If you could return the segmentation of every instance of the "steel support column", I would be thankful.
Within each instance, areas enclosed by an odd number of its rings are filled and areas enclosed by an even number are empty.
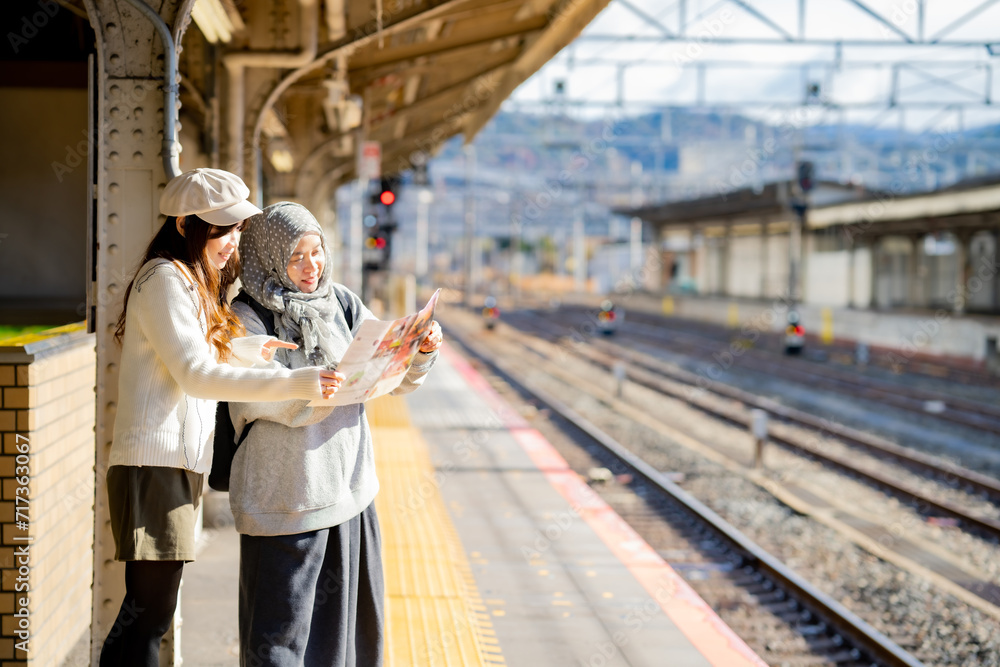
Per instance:
[[[955,256],[956,266],[956,283],[952,300],[953,306],[953,314],[960,315],[966,313],[968,284],[970,273],[969,260],[972,235],[968,233],[963,234],[956,234],[957,239]]]
[[[909,237],[910,245],[910,253],[908,266],[907,305],[910,307],[918,307],[919,267],[919,244],[923,235],[912,235]]]
[[[166,181],[162,157],[164,103],[163,90],[164,46],[152,23],[126,0],[84,0],[97,41],[98,77],[95,87],[95,122],[92,160],[95,167],[96,224],[94,233],[96,281],[90,288],[97,342],[96,479],[92,640],[92,664],[96,664],[102,643],[114,623],[124,592],[123,566],[114,561],[114,546],[110,528],[105,479],[108,464],[117,404],[120,349],[113,337],[123,298],[136,262],[162,220],[158,213],[158,199]],[[163,0],[158,13],[169,26],[179,25],[176,0]]]
[[[878,308],[878,266],[879,258],[880,238],[872,235],[870,247],[870,286],[869,301],[868,308],[875,310]]]
[[[725,227],[724,233],[719,254],[719,277],[720,285],[719,294],[723,296],[727,296],[731,293],[729,288],[730,268],[731,240],[731,226],[727,224]]]
[[[760,286],[759,297],[763,300],[768,297],[768,273],[769,263],[768,259],[769,243],[769,229],[767,220],[762,220],[760,226],[760,238],[761,242],[760,247]]]

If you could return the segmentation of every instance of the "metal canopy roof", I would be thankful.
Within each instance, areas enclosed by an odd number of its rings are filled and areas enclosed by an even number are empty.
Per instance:
[[[324,0],[319,9],[309,5],[318,0],[280,0],[248,0],[238,5],[246,30],[238,32],[225,51],[229,54],[270,52],[294,56],[295,30],[277,31],[273,24],[277,9],[286,8],[286,24],[313,18],[322,26],[313,59],[297,68],[271,68],[269,77],[258,73],[247,77],[247,145],[262,145],[272,164],[265,169],[271,191],[293,195],[336,186],[355,178],[358,128],[347,119],[345,100],[360,101],[362,138],[382,143],[382,173],[391,174],[411,168],[423,155],[435,152],[447,139],[462,133],[468,141],[488,122],[511,92],[570,42],[608,4],[607,0]],[[292,158],[293,168],[278,169],[267,143],[277,141]],[[226,5],[231,0],[208,0]]]

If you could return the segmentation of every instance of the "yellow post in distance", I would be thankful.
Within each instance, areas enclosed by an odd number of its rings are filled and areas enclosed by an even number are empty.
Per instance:
[[[822,321],[821,332],[821,339],[824,344],[831,344],[834,338],[833,329],[833,320],[832,309],[828,307],[821,309],[821,317]]]

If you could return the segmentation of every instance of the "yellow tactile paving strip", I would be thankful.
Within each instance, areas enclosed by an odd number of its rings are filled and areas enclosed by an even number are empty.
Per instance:
[[[376,500],[383,540],[383,561],[386,579],[386,667],[441,666],[484,666],[505,664],[498,642],[474,581],[469,563],[438,489],[427,445],[418,429],[412,428],[406,403],[400,398],[387,396],[369,402],[365,409],[373,432],[376,461],[381,488]]]

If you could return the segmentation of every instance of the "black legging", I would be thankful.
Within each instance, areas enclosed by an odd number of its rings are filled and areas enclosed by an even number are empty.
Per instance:
[[[118,617],[103,645],[99,667],[159,667],[159,649],[162,637],[170,627],[175,610],[184,561],[131,561],[126,563],[125,572],[126,593]]]

